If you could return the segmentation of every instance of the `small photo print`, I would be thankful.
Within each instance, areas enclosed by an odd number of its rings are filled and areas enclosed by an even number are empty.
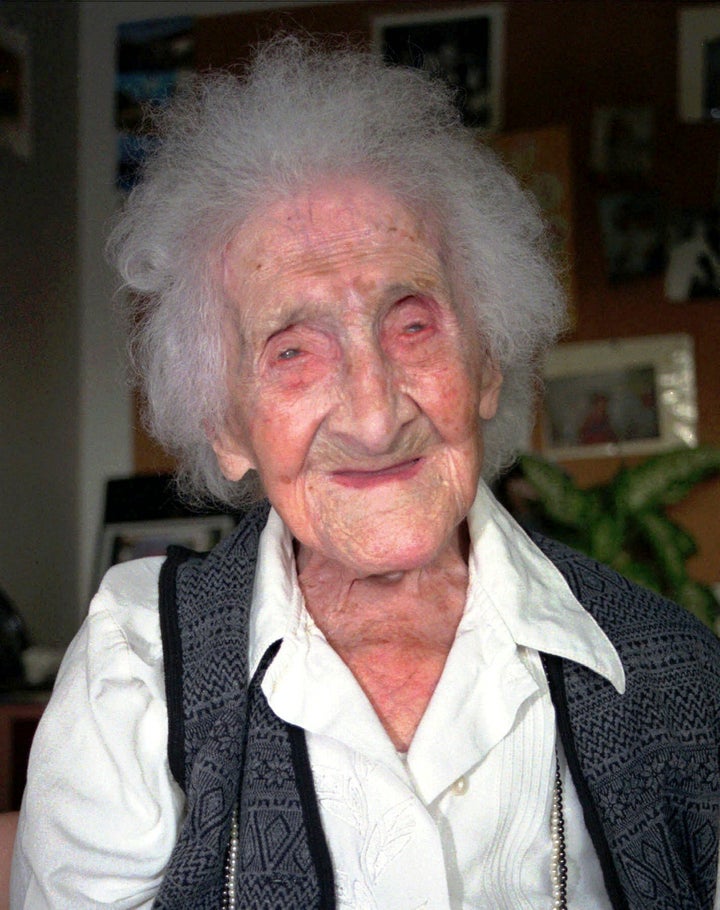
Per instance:
[[[548,440],[551,447],[588,446],[657,439],[660,433],[656,396],[655,371],[652,365],[553,379],[546,384],[546,404]]]
[[[703,115],[705,119],[716,121],[720,120],[720,35],[703,43]]]
[[[675,302],[691,300],[720,298],[720,209],[706,211],[688,210],[676,214],[671,221],[669,230],[668,259],[665,281],[665,294],[668,299]]]
[[[0,25],[0,145],[10,148],[18,157],[27,158],[31,156],[30,60],[27,35]]]
[[[106,571],[115,564],[144,557],[165,555],[169,546],[178,545],[200,552],[208,551],[233,530],[236,522],[231,515],[200,515],[187,518],[175,518],[107,523],[103,528],[100,541],[95,577],[95,590]]]
[[[697,444],[696,424],[697,418],[693,339],[684,333],[633,338],[561,344],[551,351],[545,363],[544,376],[546,393],[543,400],[541,426],[543,450],[551,457],[565,459],[642,454]]]
[[[677,96],[680,119],[687,122],[718,122],[720,118],[720,3],[695,4],[678,4],[688,8],[678,9],[678,91]]]
[[[373,45],[388,63],[420,68],[439,76],[458,91],[458,101],[466,126],[491,131],[499,129],[501,116],[501,62],[504,16],[502,5],[489,4],[472,8],[446,11],[418,12],[377,17],[373,22]]]
[[[117,31],[117,67],[115,85],[115,122],[118,136],[117,185],[121,190],[129,191],[137,180],[140,167],[148,152],[153,148],[154,139],[146,134],[145,112],[147,108],[165,104],[185,81],[192,77],[194,56],[194,20],[188,16],[119,24]]]
[[[652,169],[654,145],[654,110],[650,107],[601,107],[595,109],[593,116],[591,163],[592,167],[597,173],[611,177],[630,177],[639,178],[646,177]]]
[[[601,198],[599,202],[600,220],[609,279],[613,283],[641,276],[647,276],[662,272],[665,262],[665,228],[664,207],[660,197],[653,193],[636,194],[618,193]]]

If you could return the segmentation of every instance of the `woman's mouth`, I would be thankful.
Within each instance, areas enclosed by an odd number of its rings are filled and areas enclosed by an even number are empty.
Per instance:
[[[341,469],[332,473],[333,480],[344,486],[360,489],[373,487],[387,483],[412,479],[420,470],[423,460],[420,457],[406,460],[378,469]]]

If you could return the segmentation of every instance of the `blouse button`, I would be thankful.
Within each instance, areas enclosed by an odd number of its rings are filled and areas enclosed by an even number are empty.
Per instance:
[[[465,775],[461,775],[452,785],[451,788],[452,793],[458,796],[462,795],[466,793],[468,788],[468,781]]]

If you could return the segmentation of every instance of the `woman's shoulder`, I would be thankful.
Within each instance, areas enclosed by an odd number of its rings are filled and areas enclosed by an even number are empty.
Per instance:
[[[165,557],[148,557],[117,564],[110,568],[103,578],[90,606],[86,623],[88,639],[89,655],[103,662],[119,649],[133,662],[139,660],[147,666],[161,670],[162,656],[162,645],[158,607],[158,594],[159,576]]]
[[[98,591],[98,596],[102,596],[120,605],[126,606],[136,602],[157,606],[158,596],[158,580],[161,568],[164,561],[164,556],[153,556],[119,563],[109,568],[102,579]]]

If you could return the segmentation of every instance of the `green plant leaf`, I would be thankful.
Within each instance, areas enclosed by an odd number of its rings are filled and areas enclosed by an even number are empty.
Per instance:
[[[537,492],[543,507],[549,518],[573,528],[586,530],[588,526],[599,515],[599,503],[597,493],[590,491],[583,491],[576,487],[571,479],[556,465],[536,456],[526,454],[521,456],[520,463],[524,475]]]
[[[622,548],[625,534],[623,524],[610,514],[605,513],[598,516],[596,520],[589,526],[590,555],[597,560],[611,565]]]
[[[717,632],[717,621],[720,614],[720,605],[709,587],[687,578],[685,583],[673,592],[674,599],[685,607],[699,619],[713,630]]]
[[[720,472],[720,448],[706,446],[698,449],[683,449],[658,455],[633,468],[622,468],[610,483],[588,489],[579,489],[561,468],[535,455],[522,455],[520,463],[525,477],[535,489],[554,535],[600,561],[610,565],[630,580],[677,600],[712,628],[720,612],[720,607],[710,588],[689,578],[685,562],[697,549],[694,537],[663,514],[665,507],[680,500],[700,481]]]
[[[633,523],[643,536],[654,556],[655,563],[659,566],[666,585],[671,591],[680,589],[687,579],[686,558],[696,550],[694,539],[685,531],[679,527],[663,514],[655,511],[644,511],[633,516]]]
[[[621,471],[612,483],[610,492],[616,509],[619,514],[634,513],[672,504],[682,499],[700,480],[720,472],[720,448],[706,446],[695,449],[685,448],[657,455],[635,467]]]

